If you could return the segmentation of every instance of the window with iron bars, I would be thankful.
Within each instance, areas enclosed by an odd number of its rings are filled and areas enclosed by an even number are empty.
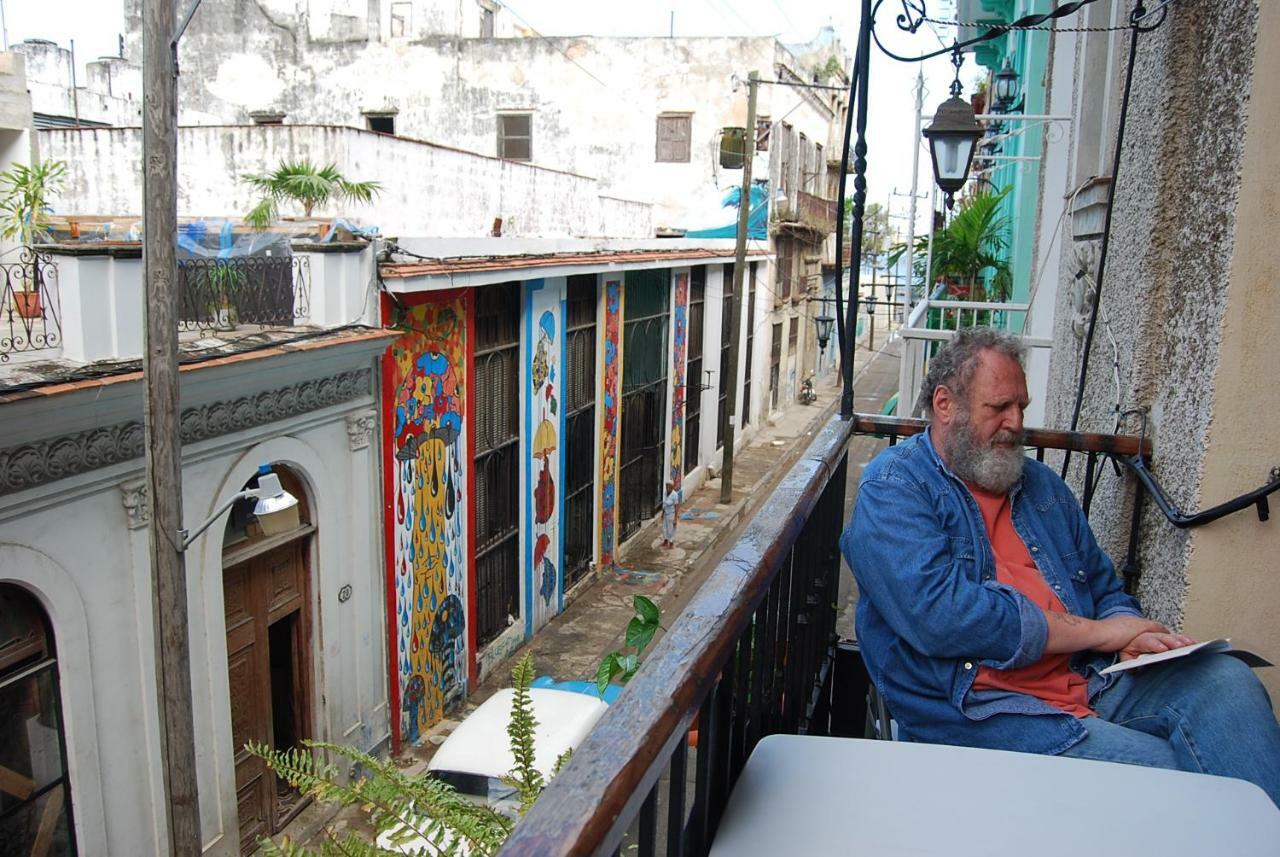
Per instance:
[[[685,413],[684,442],[684,471],[686,475],[698,465],[698,450],[700,443],[702,384],[704,380],[703,360],[704,344],[706,266],[696,266],[691,270],[688,315]]]
[[[723,268],[723,289],[721,339],[721,346],[718,399],[717,449],[723,448],[726,436],[728,419],[728,396],[735,379],[729,378],[729,355],[732,338],[732,305],[734,294],[734,264],[725,264]]]
[[[772,325],[772,334],[770,360],[770,405],[771,411],[778,411],[780,373],[782,342],[782,324],[779,322]]]
[[[578,582],[590,568],[594,544],[594,449],[596,404],[597,298],[597,275],[576,275],[568,279],[565,315],[566,339],[566,360],[564,376],[565,438],[564,490],[565,502],[564,572],[566,589]]]
[[[777,240],[776,257],[777,279],[778,287],[775,299],[775,305],[779,305],[792,297],[795,265],[795,250],[791,239],[780,236]]]
[[[744,319],[744,324],[746,328],[746,344],[745,348],[743,398],[740,412],[741,416],[740,422],[744,426],[749,425],[751,421],[751,400],[753,365],[753,352],[755,321],[756,281],[758,262],[749,264],[748,273],[748,293],[747,310]]]
[[[480,287],[476,298],[475,403],[475,513],[477,593],[477,643],[482,646],[499,636],[508,626],[508,617],[520,617],[518,544],[519,522],[519,353],[520,283],[511,282]]]

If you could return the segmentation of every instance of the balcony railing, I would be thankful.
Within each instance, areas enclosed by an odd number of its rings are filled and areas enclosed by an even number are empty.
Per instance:
[[[911,416],[928,368],[929,359],[941,342],[950,340],[962,328],[980,326],[1015,331],[1025,323],[1031,305],[1024,303],[947,300],[936,297],[926,298],[914,307],[900,331],[903,340],[902,355],[899,366],[899,397],[896,414],[905,417]],[[1020,339],[1031,348],[1049,348],[1052,344],[1051,338],[1024,336]]]
[[[632,854],[705,855],[737,777],[757,741],[769,734],[861,735],[865,685],[842,670],[851,649],[835,640],[836,587],[840,567],[837,540],[843,526],[849,442],[859,433],[887,437],[889,443],[924,429],[921,421],[859,416],[855,421],[832,420],[818,435],[651,654],[618,702],[612,705],[516,829],[500,853],[505,857]],[[1146,453],[1139,438],[1030,431],[1027,440],[1042,459],[1046,449],[1075,449],[1086,454],[1086,485],[1092,486],[1097,466],[1105,457]],[[1141,511],[1135,500],[1133,533],[1124,572],[1130,589],[1136,576],[1136,522]],[[1087,510],[1092,491],[1082,498]]]
[[[258,256],[251,257],[183,259],[178,262],[178,277],[180,296],[179,331],[203,334],[230,331],[249,325],[260,328],[292,326],[308,318],[310,298],[310,259],[305,256]]]
[[[836,216],[836,202],[801,191],[798,194],[798,211],[801,218],[806,220],[825,225],[827,232],[834,231]]]
[[[14,355],[53,349],[60,347],[62,334],[57,279],[57,266],[46,256],[24,248],[18,262],[0,265],[0,276],[4,277],[0,294],[0,363],[9,363]]]

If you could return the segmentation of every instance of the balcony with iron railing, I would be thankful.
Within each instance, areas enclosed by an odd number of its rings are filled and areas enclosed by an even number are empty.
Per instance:
[[[923,420],[862,416],[833,419],[822,429],[647,659],[636,676],[518,826],[500,853],[506,857],[558,857],[562,855],[703,855],[711,852],[735,783],[762,738],[778,735],[864,737],[870,720],[868,680],[855,644],[836,638],[836,595],[841,563],[837,542],[844,524],[851,446],[861,457],[925,429]],[[1025,441],[1031,454],[1043,462],[1047,450],[1064,450],[1085,457],[1082,505],[1088,515],[1099,468],[1110,461],[1132,472],[1151,456],[1150,442],[1140,437],[1029,430]],[[1119,502],[1132,515],[1127,548],[1118,566],[1127,591],[1134,592],[1139,578],[1138,545],[1143,493],[1138,480],[1125,478]],[[874,790],[874,772],[850,770],[843,774],[848,789]],[[763,824],[779,827],[794,823],[780,810]],[[892,847],[881,842],[866,853],[894,854]],[[998,754],[1042,761],[1056,761],[1022,754]],[[847,829],[850,844],[860,832]],[[786,788],[804,787],[792,778]],[[823,805],[841,804],[836,796]]]
[[[36,383],[41,377],[58,378],[86,363],[136,361],[143,353],[144,305],[144,269],[140,244],[133,241],[42,245],[24,252],[20,261],[0,265],[0,367],[14,383]],[[179,258],[177,263],[178,323],[180,347],[208,352],[220,342],[233,351],[260,340],[310,336],[329,329],[378,324],[373,291],[374,271],[373,250],[366,241],[328,244],[292,244],[273,254]]]
[[[305,255],[251,256],[227,258],[191,258],[178,260],[179,310],[179,334],[206,335],[213,332],[229,332],[243,327],[261,329],[272,327],[291,327],[307,321],[310,313],[310,258]]]
[[[22,250],[19,261],[0,265],[0,365],[17,360],[33,360],[57,353],[62,339],[57,266],[47,254],[28,249]]]
[[[779,204],[774,214],[775,228],[785,232],[808,234],[814,236],[827,236],[835,230],[836,223],[837,205],[835,201],[826,199],[804,191],[797,191],[794,195],[794,203],[790,199]]]

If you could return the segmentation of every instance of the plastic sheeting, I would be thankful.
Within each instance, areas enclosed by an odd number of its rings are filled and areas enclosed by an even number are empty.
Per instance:
[[[768,240],[768,206],[769,198],[767,181],[753,182],[750,192],[750,205],[747,234],[749,239]],[[736,238],[738,217],[735,213],[733,220],[726,226],[690,231],[685,234],[689,238]],[[733,187],[725,196],[722,202],[722,207],[732,209],[737,212],[740,206],[741,188]]]

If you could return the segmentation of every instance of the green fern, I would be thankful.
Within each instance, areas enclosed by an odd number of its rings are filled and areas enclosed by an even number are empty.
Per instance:
[[[522,818],[531,807],[545,785],[544,778],[536,766],[535,739],[538,723],[533,711],[531,695],[529,691],[534,675],[532,652],[527,652],[516,664],[512,671],[513,693],[511,712],[507,728],[515,767],[503,780],[517,790],[520,802],[519,814]]]
[[[424,855],[451,855],[459,853],[463,842],[474,855],[495,855],[510,832],[513,823],[491,809],[466,800],[447,785],[433,778],[407,776],[391,764],[349,747],[310,741],[304,742],[308,750],[292,749],[279,751],[260,744],[247,744],[247,751],[264,759],[276,774],[305,795],[344,806],[361,805],[379,833],[396,830],[394,838],[403,842],[419,838],[431,844],[433,850],[421,849]],[[404,850],[389,851],[349,836],[341,841],[331,839],[317,852],[287,842],[275,847],[283,857],[329,857],[333,855],[404,855]],[[310,750],[320,750],[359,764],[370,774],[349,784],[342,784],[337,766],[317,758]]]

